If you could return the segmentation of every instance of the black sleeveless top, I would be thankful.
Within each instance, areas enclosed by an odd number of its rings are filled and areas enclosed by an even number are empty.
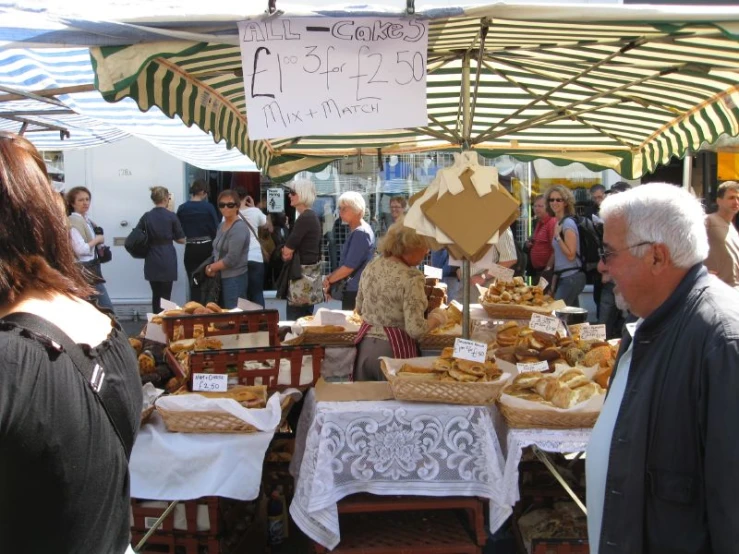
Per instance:
[[[128,455],[93,392],[69,358],[44,339],[0,320],[0,552],[86,554],[124,553],[130,543]],[[138,430],[142,400],[136,358],[123,331],[115,327],[106,341],[94,348],[81,345],[86,355],[96,360],[106,371],[105,387],[114,387],[116,399],[125,409],[132,434]]]

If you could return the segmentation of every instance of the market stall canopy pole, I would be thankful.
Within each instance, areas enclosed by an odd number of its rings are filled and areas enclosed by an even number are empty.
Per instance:
[[[251,140],[248,133],[242,65],[237,36],[222,29],[207,42],[175,40],[91,49],[97,87],[110,103],[132,97],[143,111],[156,106],[170,116],[179,115],[187,125],[195,125],[252,158],[265,173],[277,181],[285,181],[299,171],[319,167],[338,157],[379,153],[383,155],[433,151],[458,151],[467,145],[485,156],[512,155],[524,162],[543,157],[561,165],[579,161],[592,170],[613,169],[626,178],[635,178],[724,135],[739,135],[739,41],[739,10],[727,8],[726,13],[710,8],[676,10],[588,5],[586,9],[548,6],[532,11],[507,4],[466,9],[463,15],[438,17],[438,10],[428,16],[427,95],[428,124],[420,127],[361,133]],[[156,31],[173,36],[180,32],[173,23]],[[465,97],[469,100],[470,119],[463,117]],[[153,33],[154,22],[145,28]]]

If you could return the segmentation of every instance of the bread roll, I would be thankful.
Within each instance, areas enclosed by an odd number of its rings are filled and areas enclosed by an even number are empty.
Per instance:
[[[512,384],[518,388],[533,388],[538,381],[544,377],[543,373],[536,371],[532,371],[519,374],[513,379]]]
[[[204,308],[204,306],[198,302],[190,301],[185,304],[182,308],[183,310],[189,314],[193,314],[197,308]]]
[[[577,395],[573,390],[567,387],[560,385],[560,388],[555,392],[550,401],[557,407],[564,409],[569,409],[577,403]]]
[[[163,311],[160,315],[163,317],[174,317],[188,315],[188,313],[181,309],[174,309],[172,310],[167,310]]]
[[[610,345],[606,344],[591,349],[583,358],[583,362],[585,366],[589,367],[597,365],[605,366],[611,358],[611,350]]]
[[[448,373],[452,377],[458,381],[465,382],[472,382],[477,381],[479,377],[477,376],[454,369],[450,369]]]
[[[220,313],[223,311],[221,307],[217,304],[213,302],[208,302],[205,307],[209,310],[214,313]]]
[[[572,389],[573,389],[591,382],[580,369],[573,369],[566,371],[558,377],[558,381]]]
[[[403,373],[434,374],[435,372],[433,368],[429,367],[414,366],[409,364],[403,364],[397,374]]]
[[[441,352],[440,356],[438,356],[442,359],[452,359],[453,357],[454,348],[452,347],[445,347]]]
[[[460,359],[457,359],[453,364],[453,369],[478,377],[482,377],[485,373],[485,367],[483,363]]]
[[[537,382],[534,387],[535,391],[546,400],[552,400],[556,393],[564,386],[554,377],[544,377]]]
[[[453,368],[453,360],[440,358],[436,358],[432,363],[432,367],[435,371],[444,372],[448,371]]]

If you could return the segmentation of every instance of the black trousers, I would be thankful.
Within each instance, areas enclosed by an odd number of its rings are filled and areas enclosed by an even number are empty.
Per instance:
[[[349,292],[345,290],[342,297],[342,310],[353,310],[355,309],[357,294],[359,293],[356,291]]]
[[[212,256],[213,252],[212,242],[206,242],[195,244],[186,244],[184,255],[184,264],[187,274],[190,293],[190,300],[197,302],[202,303],[202,296],[200,287],[192,285],[192,274],[205,260]]]
[[[152,310],[154,314],[160,313],[162,311],[161,306],[161,299],[163,298],[167,300],[171,300],[171,294],[173,286],[173,281],[149,281],[152,292]]]

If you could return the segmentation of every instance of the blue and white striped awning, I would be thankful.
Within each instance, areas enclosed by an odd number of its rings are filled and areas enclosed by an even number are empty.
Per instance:
[[[186,127],[179,117],[169,118],[156,107],[143,113],[132,99],[114,105],[107,102],[92,88],[93,74],[88,48],[69,49],[0,49],[0,129],[19,133],[25,122],[25,134],[39,148],[45,150],[66,150],[92,147],[116,142],[129,136],[135,136],[192,165],[205,169],[236,171],[257,171],[255,164],[236,149],[227,149],[224,143],[216,144],[211,136],[196,127]],[[63,91],[49,98],[32,98],[16,99],[15,91],[39,95],[51,90]]]

